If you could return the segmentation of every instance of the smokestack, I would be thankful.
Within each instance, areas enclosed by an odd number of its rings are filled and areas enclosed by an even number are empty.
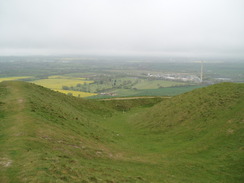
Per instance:
[[[201,67],[200,80],[201,84],[203,81],[203,61],[201,61]]]

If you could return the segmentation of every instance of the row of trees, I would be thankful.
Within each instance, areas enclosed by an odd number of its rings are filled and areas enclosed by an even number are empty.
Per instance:
[[[88,83],[80,84],[80,83],[75,86],[62,86],[62,89],[65,90],[81,91],[86,92],[102,92],[106,90],[113,89],[132,89],[133,85],[134,85],[139,82],[137,81],[139,80],[132,81],[134,80],[118,80],[116,79],[112,80],[113,79],[105,81],[104,80],[100,80],[93,83]]]

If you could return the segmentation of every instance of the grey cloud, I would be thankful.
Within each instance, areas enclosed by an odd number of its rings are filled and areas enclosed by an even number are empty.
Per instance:
[[[163,0],[64,0],[0,0],[0,54],[18,54],[33,51],[33,54],[38,53],[90,53],[104,53],[108,54],[112,53],[160,54],[172,54],[179,53],[193,55],[191,54],[227,55],[244,57],[244,25],[243,21],[244,13],[244,2],[240,0],[173,0],[169,1]]]

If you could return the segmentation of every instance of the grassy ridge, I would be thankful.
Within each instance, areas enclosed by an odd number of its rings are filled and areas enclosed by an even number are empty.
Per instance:
[[[147,113],[141,116],[146,122],[150,127],[150,122],[152,128],[157,128],[160,126],[172,126],[189,121],[202,119],[203,120],[207,120],[215,117],[219,115],[214,113],[221,113],[225,110],[231,109],[231,107],[236,105],[243,101],[244,86],[243,84],[221,83],[223,84],[214,85],[207,87],[199,89],[174,97],[170,100],[164,103],[159,104],[155,106]]]
[[[243,182],[243,176],[243,111],[243,84],[237,84],[225,83],[201,89],[168,99],[143,99],[116,101],[101,101],[81,99],[65,95],[37,85],[21,82],[2,82],[0,86],[0,133],[0,178],[2,182],[132,182],[232,182]]]
[[[201,167],[201,173],[195,169],[194,173],[200,173],[217,177],[224,182],[238,182],[243,180],[243,171],[242,167],[244,162],[243,142],[244,126],[243,124],[244,118],[243,108],[244,104],[244,84],[223,83],[200,89],[181,95],[172,98],[154,106],[146,112],[137,114],[133,119],[138,127],[144,129],[146,134],[158,134],[159,139],[165,139],[160,144],[168,154],[169,153],[175,158],[187,161],[191,161],[191,166],[197,168]],[[161,151],[157,143],[154,145],[155,151]]]

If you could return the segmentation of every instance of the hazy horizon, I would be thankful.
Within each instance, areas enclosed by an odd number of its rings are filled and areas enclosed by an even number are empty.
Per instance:
[[[244,14],[244,1],[240,0],[217,0],[213,1],[207,0],[174,0],[170,1],[156,0],[151,1],[147,0],[136,0],[132,1],[126,0],[92,0],[74,0],[70,1],[66,0],[37,0],[33,1],[29,0],[0,0],[0,56],[17,55],[105,55],[120,56],[124,55],[133,56],[165,56],[170,57],[179,56],[200,58],[198,57],[244,58],[244,24],[243,20]]]

